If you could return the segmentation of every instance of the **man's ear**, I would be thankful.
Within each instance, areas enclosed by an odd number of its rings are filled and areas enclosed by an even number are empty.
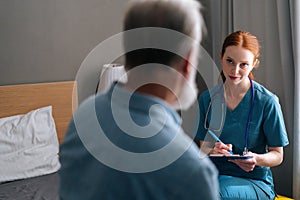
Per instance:
[[[182,64],[182,73],[185,78],[187,78],[189,75],[192,69],[192,67],[193,67],[191,62],[193,61],[191,61],[192,55],[192,51],[189,51],[186,59],[182,59],[181,66]]]

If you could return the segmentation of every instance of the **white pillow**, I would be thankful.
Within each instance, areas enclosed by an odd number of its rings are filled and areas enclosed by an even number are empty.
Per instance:
[[[0,118],[0,182],[10,181],[43,175],[52,173],[57,171],[60,167],[58,156],[59,147],[54,120],[52,116],[52,106],[48,106],[30,112],[24,115],[18,115],[4,118]]]

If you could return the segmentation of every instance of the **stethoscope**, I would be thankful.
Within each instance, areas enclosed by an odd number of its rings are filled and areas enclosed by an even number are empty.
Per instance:
[[[220,126],[218,129],[214,129],[207,125],[208,124],[207,121],[208,116],[211,109],[212,103],[217,95],[218,94],[220,94],[220,90],[223,89],[222,84],[219,89],[212,95],[210,103],[209,103],[207,111],[205,117],[204,124],[204,128],[209,131],[210,131],[214,132],[212,133],[219,132],[222,130],[225,121],[225,117],[224,115],[226,107],[226,103],[223,95],[222,95],[224,100],[223,101],[225,102],[222,102],[222,115],[221,119]],[[250,82],[251,86],[251,103],[249,113],[248,112],[247,124],[245,132],[245,143],[243,153],[244,156],[248,151],[248,141],[249,135],[250,123],[252,119],[252,115],[254,104],[254,88],[253,83],[251,78],[249,77]]]

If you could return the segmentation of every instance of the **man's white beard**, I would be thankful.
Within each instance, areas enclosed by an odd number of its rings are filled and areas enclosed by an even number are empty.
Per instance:
[[[196,100],[197,98],[198,93],[198,89],[195,81],[196,71],[195,69],[194,73],[191,74],[188,80],[184,80],[183,82],[184,82],[181,90],[179,95],[177,97],[177,101],[175,101],[172,105],[173,108],[177,110],[186,110],[190,108]]]

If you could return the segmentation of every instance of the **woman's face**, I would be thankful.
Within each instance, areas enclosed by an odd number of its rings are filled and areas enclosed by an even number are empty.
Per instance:
[[[236,85],[243,82],[243,81],[248,80],[248,76],[251,71],[252,71],[254,62],[254,56],[252,52],[242,47],[238,46],[229,46],[225,49],[225,53],[221,59],[222,68],[226,79],[226,82]]]

